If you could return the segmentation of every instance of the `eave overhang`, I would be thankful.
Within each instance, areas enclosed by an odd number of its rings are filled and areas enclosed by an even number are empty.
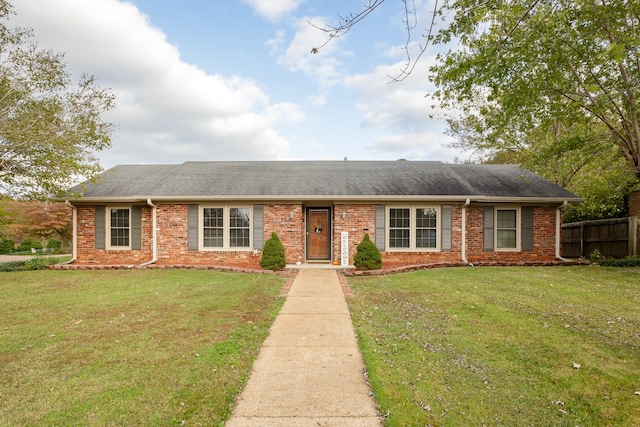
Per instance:
[[[437,195],[312,195],[193,195],[189,196],[140,196],[118,197],[83,197],[58,199],[62,201],[68,201],[75,205],[116,204],[146,204],[148,199],[156,203],[206,203],[246,201],[255,202],[294,202],[303,203],[307,201],[324,201],[332,203],[366,202],[373,203],[437,202],[448,203],[464,203],[468,201],[472,203],[528,204],[561,205],[565,203],[578,203],[583,202],[584,198],[538,197],[513,197],[491,196]]]

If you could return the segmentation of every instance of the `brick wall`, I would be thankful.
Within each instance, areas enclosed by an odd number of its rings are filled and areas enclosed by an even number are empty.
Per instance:
[[[157,211],[157,265],[184,265],[223,266],[259,269],[260,253],[255,254],[253,250],[227,251],[188,251],[188,205],[174,204],[158,204]],[[534,250],[530,252],[483,252],[483,206],[471,206],[467,207],[467,261],[478,264],[505,263],[543,263],[553,261],[555,257],[555,229],[556,211],[554,207],[535,207],[534,212]],[[152,260],[152,209],[145,205],[142,209],[142,250],[95,250],[95,218],[93,206],[85,207],[77,207],[78,229],[78,264],[117,265],[121,264],[136,265]],[[306,233],[305,228],[305,212],[302,204],[264,204],[264,240],[268,239],[274,230],[285,245],[287,263],[305,262]],[[331,250],[332,260],[341,261],[341,232],[349,232],[349,264],[353,263],[356,248],[366,232],[375,242],[375,204],[339,204],[334,206],[332,222],[333,244]],[[411,265],[457,263],[461,262],[461,206],[457,205],[453,207],[452,250],[447,252],[382,252],[383,268],[392,268]]]
[[[534,212],[533,243],[534,241],[533,251],[516,252],[502,251],[483,252],[483,206],[468,206],[467,211],[467,261],[476,264],[509,264],[532,263],[546,263],[554,261],[555,255],[556,207],[535,207]]]
[[[356,247],[362,240],[367,232],[371,240],[375,242],[375,205],[353,204],[343,204],[341,205],[335,205],[333,211],[333,236],[332,259],[340,262],[341,258],[341,232],[349,232],[349,242],[348,246],[349,258],[349,264],[353,265],[353,258],[356,253]],[[344,211],[346,218],[341,218]]]
[[[285,255],[288,264],[294,264],[298,262],[304,263],[305,234],[304,225],[304,211],[301,204],[268,204],[264,206],[264,235],[265,241],[271,237],[271,233],[275,231],[285,247]],[[291,212],[293,212],[293,218],[291,218]]]
[[[141,221],[141,227],[142,239],[141,250],[107,250],[95,248],[95,206],[82,206],[77,208],[77,219],[78,223],[77,232],[77,264],[102,265],[118,265],[122,264],[131,265],[135,265],[144,263],[152,259],[152,209],[147,206],[142,206]]]
[[[640,190],[636,190],[629,195],[629,216],[633,217],[636,216],[640,217]]]

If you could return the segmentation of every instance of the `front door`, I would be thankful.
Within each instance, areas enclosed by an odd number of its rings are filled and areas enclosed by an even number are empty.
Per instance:
[[[330,238],[331,234],[330,225],[330,209],[326,208],[308,208],[307,235],[307,260],[330,260]]]

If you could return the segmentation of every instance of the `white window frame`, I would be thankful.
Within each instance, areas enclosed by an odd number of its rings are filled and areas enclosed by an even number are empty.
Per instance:
[[[253,249],[253,210],[251,205],[201,205],[199,210],[198,227],[198,231],[199,235],[198,239],[199,243],[199,250],[204,251],[245,251]],[[223,209],[223,246],[219,247],[212,247],[204,246],[204,210],[209,208],[219,208]],[[230,244],[231,239],[230,234],[231,227],[230,224],[230,211],[235,208],[240,209],[248,209],[249,225],[249,246],[244,246],[240,247],[236,246],[232,247]]]
[[[499,207],[495,207],[494,212],[494,250],[497,252],[517,252],[521,251],[521,210],[519,206],[501,206]],[[499,231],[498,224],[498,211],[516,211],[516,224],[515,228],[516,234],[516,243],[515,247],[507,248],[503,248],[499,247],[498,232]]]
[[[105,216],[106,240],[106,244],[107,250],[131,250],[132,232],[132,206],[107,206]],[[122,210],[128,210],[128,224],[128,242],[129,242],[128,246],[118,246],[112,245],[112,241],[111,237],[112,233],[111,216],[111,209]]]
[[[386,207],[385,230],[386,237],[385,241],[386,251],[391,252],[441,252],[441,235],[442,231],[441,220],[441,209],[440,205],[389,205]],[[435,248],[424,248],[416,246],[417,231],[416,222],[416,209],[436,209],[436,244]],[[390,246],[390,234],[391,228],[389,224],[391,219],[390,214],[391,209],[409,209],[410,212],[409,219],[410,217],[409,248],[398,248]]]

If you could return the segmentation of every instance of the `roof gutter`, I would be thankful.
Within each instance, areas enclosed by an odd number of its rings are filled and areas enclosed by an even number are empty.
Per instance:
[[[555,252],[556,259],[564,262],[568,262],[571,260],[566,259],[561,256],[561,210],[565,208],[568,204],[568,201],[565,200],[563,204],[556,209],[556,233]]]
[[[466,257],[466,211],[471,202],[471,201],[468,197],[462,207],[461,218],[462,226],[461,249],[461,259],[463,263],[468,264],[468,261]]]
[[[63,202],[72,209],[72,258],[68,261],[62,263],[59,265],[65,265],[70,264],[76,261],[77,257],[77,209],[68,199]]]
[[[552,204],[577,203],[585,200],[581,198],[535,197],[521,197],[446,195],[368,195],[364,196],[350,195],[299,195],[213,195],[157,196],[96,197],[81,197],[73,201],[83,204],[100,203],[142,203],[154,198],[156,203],[161,202],[175,202],[242,201],[323,201],[330,200],[336,202],[363,201],[375,202],[380,201],[391,202],[395,201],[402,202],[412,201],[423,202],[433,201],[446,202],[461,202],[466,203],[467,200],[478,203],[509,203]]]
[[[152,207],[152,258],[151,260],[140,265],[140,267],[144,267],[156,263],[157,259],[157,206],[153,204],[150,198],[147,198],[146,202],[148,206]]]

